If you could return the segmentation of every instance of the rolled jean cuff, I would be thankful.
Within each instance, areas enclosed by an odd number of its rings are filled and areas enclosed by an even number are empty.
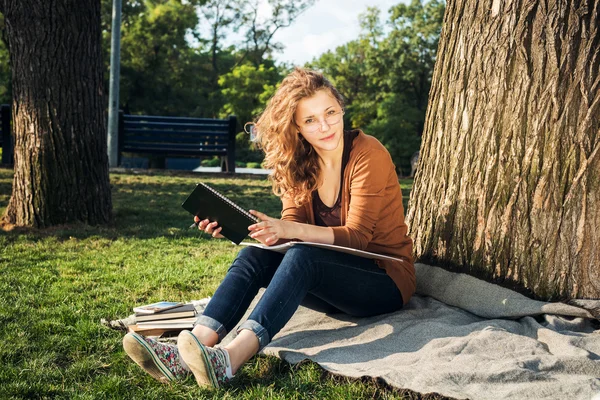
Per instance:
[[[201,325],[210,328],[218,334],[218,339],[219,343],[226,335],[227,331],[222,323],[208,316],[204,315],[197,316],[194,326]]]
[[[259,347],[258,351],[260,352],[263,348],[269,344],[270,340],[269,334],[263,326],[257,322],[253,320],[247,320],[239,326],[236,332],[237,333],[244,329],[247,329],[251,331],[257,336],[259,343]]]

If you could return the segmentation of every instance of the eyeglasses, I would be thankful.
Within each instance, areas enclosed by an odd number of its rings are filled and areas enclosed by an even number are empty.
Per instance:
[[[310,118],[306,120],[302,123],[297,126],[302,129],[308,133],[313,133],[322,127],[322,122],[317,119]],[[328,125],[334,125],[340,122],[342,117],[346,113],[343,109],[338,111],[334,110],[331,110],[326,113],[324,120]],[[244,126],[244,131],[249,135],[252,142],[256,141],[257,137],[256,127],[254,122],[247,122]]]
[[[299,128],[308,133],[314,133],[322,127],[323,123],[322,121],[316,118],[309,118],[298,124]],[[338,111],[334,110],[330,110],[325,114],[324,118],[324,122],[329,126],[334,125],[340,122],[345,112],[343,109]]]

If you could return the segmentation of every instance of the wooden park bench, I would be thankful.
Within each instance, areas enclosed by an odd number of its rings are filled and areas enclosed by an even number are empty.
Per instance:
[[[164,168],[166,157],[190,157],[217,156],[221,157],[221,169],[225,172],[235,172],[235,141],[237,121],[235,116],[231,116],[227,119],[219,119],[128,115],[119,112],[118,162],[121,166],[122,153],[152,158],[155,167]]]
[[[2,104],[0,107],[0,147],[2,147],[2,155],[1,164],[12,165],[14,161],[13,153],[14,149],[11,133],[11,110],[10,105],[6,104]]]

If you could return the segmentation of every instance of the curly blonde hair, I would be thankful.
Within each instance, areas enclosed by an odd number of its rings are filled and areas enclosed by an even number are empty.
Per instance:
[[[274,170],[270,176],[273,187],[273,193],[280,197],[286,195],[294,199],[295,204],[299,206],[308,202],[310,195],[319,186],[319,165],[318,156],[311,145],[302,137],[295,122],[294,117],[298,103],[304,98],[314,96],[319,90],[327,90],[338,102],[340,106],[344,107],[344,101],[342,96],[322,73],[297,67],[284,79],[274,95],[269,101],[266,108],[255,123],[256,143],[265,152],[264,167]]]

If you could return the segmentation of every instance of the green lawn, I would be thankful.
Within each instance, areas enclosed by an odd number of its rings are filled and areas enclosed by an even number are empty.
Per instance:
[[[413,392],[395,390],[369,380],[351,380],[330,375],[314,363],[306,362],[293,367],[273,357],[257,357],[246,365],[232,384],[218,391],[201,390],[193,379],[170,385],[162,385],[141,371],[124,353],[121,346],[122,333],[108,329],[99,323],[101,318],[115,318],[129,315],[132,306],[164,299],[185,301],[212,295],[238,249],[225,241],[200,238],[197,231],[188,229],[192,219],[178,206],[200,178],[195,175],[153,174],[111,174],[115,221],[111,226],[95,227],[72,225],[38,231],[26,230],[0,231],[0,398],[44,398],[89,399],[107,398],[162,399],[206,398],[225,399],[290,398],[295,399],[422,398]],[[279,201],[272,195],[268,181],[254,178],[238,179],[205,176],[201,179],[210,183],[244,207],[252,207],[274,216],[279,214]],[[6,208],[11,193],[12,171],[0,168],[0,213]],[[412,182],[407,180],[401,182],[407,197]]]

